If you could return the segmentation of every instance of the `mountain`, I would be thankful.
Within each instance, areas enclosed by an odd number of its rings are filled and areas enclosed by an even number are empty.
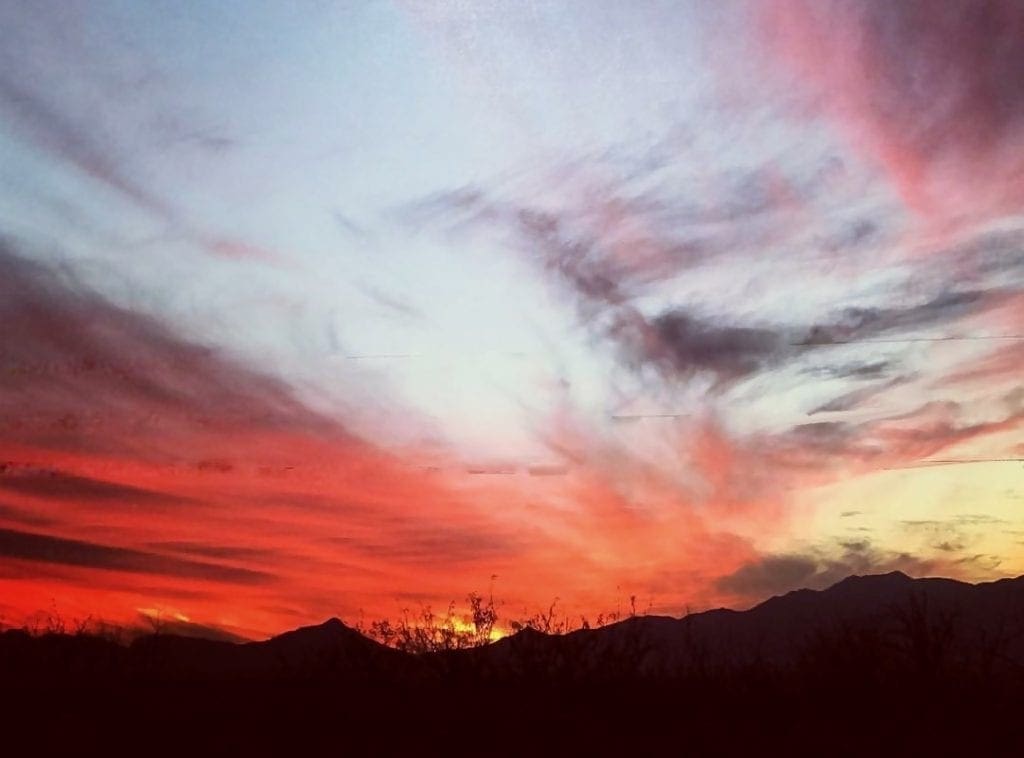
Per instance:
[[[602,628],[578,631],[556,637],[528,630],[480,649],[446,654],[454,670],[492,677],[555,676],[573,680],[648,679],[659,680],[764,667],[781,670],[820,665],[822,656],[860,656],[893,665],[940,665],[1013,667],[1024,665],[1024,577],[974,585],[948,579],[913,579],[898,571],[884,575],[852,576],[824,590],[799,590],[774,597],[746,611],[718,609],[679,618],[638,616]]]
[[[400,682],[461,681],[600,681],[661,680],[725,674],[758,666],[781,670],[837,664],[836,657],[869,659],[873,665],[986,667],[1001,670],[1024,665],[1024,577],[974,585],[947,579],[913,579],[896,571],[886,575],[852,576],[822,591],[800,590],[770,599],[746,611],[717,609],[680,618],[638,616],[604,627],[551,636],[529,628],[482,648],[413,655],[388,648],[366,637],[335,618],[319,625],[300,628],[261,642],[236,643],[165,634],[140,637],[127,648],[89,636],[45,635],[35,638],[13,630],[0,635],[0,672],[7,680],[106,676],[116,678],[192,681],[254,680],[293,681],[367,680]]]
[[[14,697],[0,712],[2,723],[44,753],[71,748],[134,752],[142,745],[177,754],[201,746],[207,752],[295,754],[304,746],[377,755],[410,752],[428,755],[466,749],[489,754],[654,754],[665,749],[689,755],[777,754],[882,755],[1024,755],[1024,724],[1018,716],[1024,690],[1024,577],[974,585],[943,579],[914,579],[895,573],[848,578],[823,591],[793,591],[743,611],[719,609],[677,618],[639,616],[605,627],[555,636],[528,629],[482,648],[414,655],[386,648],[335,619],[259,642],[238,643],[162,634],[139,638],[128,647],[100,637],[8,631],[0,634],[0,680]]]

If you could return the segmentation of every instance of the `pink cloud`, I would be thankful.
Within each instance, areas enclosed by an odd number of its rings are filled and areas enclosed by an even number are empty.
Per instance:
[[[885,170],[908,206],[936,228],[948,230],[1003,214],[1019,212],[1024,206],[1024,93],[1019,85],[1024,76],[1024,6],[1014,0],[932,2],[927,0],[843,2],[839,0],[785,0],[755,6],[769,48],[791,75],[820,97],[826,114],[838,123],[853,143]]]

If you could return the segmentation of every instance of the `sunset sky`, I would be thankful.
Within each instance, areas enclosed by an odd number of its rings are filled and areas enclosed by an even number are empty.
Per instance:
[[[823,587],[849,574],[893,571],[979,580],[1024,574],[1024,3],[1017,0],[673,2],[121,1],[44,2],[0,0],[0,622],[21,623],[40,611],[133,624],[150,615],[257,638],[336,615],[352,623],[494,590],[506,616],[550,606],[588,615],[636,604],[657,613],[749,604],[796,587]]]

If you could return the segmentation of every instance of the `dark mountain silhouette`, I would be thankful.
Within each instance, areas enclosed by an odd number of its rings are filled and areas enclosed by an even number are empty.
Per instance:
[[[794,667],[829,643],[874,642],[886,655],[931,656],[939,663],[971,664],[971,656],[989,655],[988,666],[1005,669],[1024,666],[1024,577],[974,585],[948,579],[914,579],[897,572],[883,575],[850,577],[823,591],[800,590],[772,598],[746,611],[719,609],[681,617],[637,616],[603,627],[554,636],[529,628],[484,647],[414,655],[386,647],[333,618],[322,624],[300,628],[261,642],[236,643],[170,634],[146,635],[126,647],[88,635],[44,635],[35,638],[17,630],[0,634],[0,671],[8,680],[19,675],[38,680],[43,676],[109,675],[187,681],[193,679],[329,680],[333,678],[384,678],[388,680],[437,681],[453,676],[460,680],[545,679],[586,680],[661,679],[688,676],[698,669],[723,671],[759,665],[782,669]]]
[[[808,656],[821,655],[827,645],[848,645],[872,643],[879,650],[870,652],[920,664],[919,656],[930,655],[936,664],[978,665],[980,656],[989,656],[984,665],[1008,670],[1024,665],[1024,577],[974,585],[948,579],[912,579],[899,571],[883,575],[850,577],[823,591],[800,590],[772,598],[746,611],[720,609],[689,615],[681,619],[641,615],[604,627],[552,637],[530,629],[481,649],[444,654],[451,666],[475,676],[561,676],[573,679],[670,679],[692,675],[696,671],[726,671],[762,666],[785,670],[802,664]]]
[[[719,609],[677,618],[638,616],[601,628],[550,636],[530,628],[482,648],[413,654],[385,647],[335,619],[259,642],[236,643],[163,634],[144,636],[127,645],[88,635],[0,633],[0,680],[7,691],[20,693],[12,724],[64,723],[66,730],[43,729],[48,736],[95,731],[111,718],[132,731],[180,731],[184,723],[219,735],[217,744],[227,749],[252,731],[291,751],[296,739],[332,735],[384,743],[427,745],[423,739],[470,739],[490,753],[555,730],[556,741],[571,752],[585,745],[631,749],[650,740],[681,740],[695,754],[741,752],[769,744],[789,750],[843,754],[919,753],[928,748],[944,753],[998,754],[1009,746],[1024,746],[1017,710],[1024,697],[1024,577],[974,585],[946,579],[912,579],[899,573],[850,578],[822,591],[800,590],[773,598],[745,611]]]

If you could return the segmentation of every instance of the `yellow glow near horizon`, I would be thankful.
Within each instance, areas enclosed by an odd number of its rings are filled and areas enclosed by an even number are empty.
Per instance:
[[[981,580],[1024,573],[1024,465],[1011,462],[983,462],[884,470],[805,492],[803,502],[811,507],[813,516],[799,523],[797,537],[809,541],[825,537],[840,541],[866,540],[876,550],[911,554],[940,561],[952,559],[963,578]]]

